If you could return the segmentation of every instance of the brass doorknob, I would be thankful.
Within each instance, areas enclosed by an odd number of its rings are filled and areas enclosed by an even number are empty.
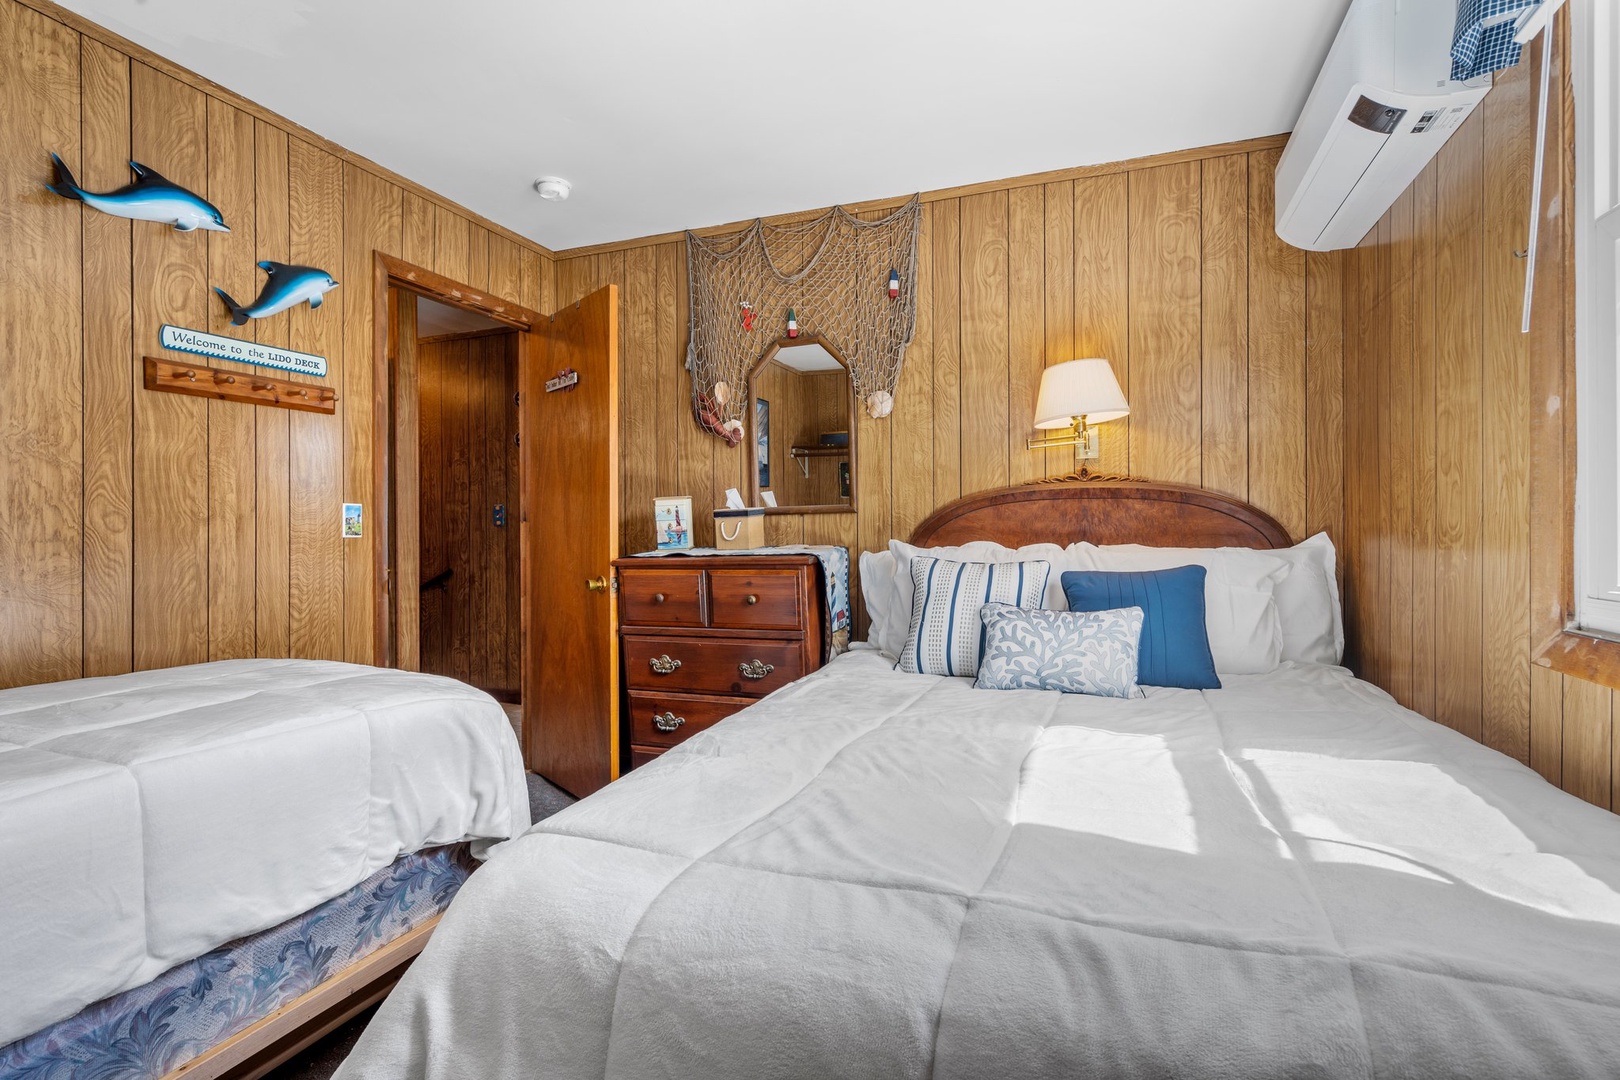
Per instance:
[[[591,592],[605,591],[608,587],[608,580],[604,575],[598,577],[586,579],[586,588]]]

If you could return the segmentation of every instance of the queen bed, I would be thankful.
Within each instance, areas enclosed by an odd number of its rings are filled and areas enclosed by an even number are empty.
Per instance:
[[[967,679],[903,673],[879,650],[860,647],[528,832],[467,884],[423,956],[381,1010],[338,1075],[345,1080],[421,1077],[1258,1077],[1615,1076],[1620,1063],[1620,820],[1558,791],[1520,764],[1418,716],[1336,665],[1287,661],[1266,673],[1223,675],[1221,690],[1151,689],[1134,698],[975,689]],[[921,548],[978,541],[1284,549],[1287,533],[1255,508],[1200,491],[1153,484],[1032,485],[968,498],[939,511],[910,539]]]

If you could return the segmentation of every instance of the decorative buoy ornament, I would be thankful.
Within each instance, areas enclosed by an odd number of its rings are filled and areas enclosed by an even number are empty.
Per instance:
[[[897,269],[892,268],[888,280],[887,292],[890,299],[896,299],[900,291],[900,280]]]
[[[798,336],[799,330],[794,309],[790,308],[787,314],[786,334],[788,338],[792,339]]]
[[[740,302],[740,306],[742,310],[742,325],[744,330],[750,332],[754,331],[757,315],[751,302],[745,300]]]

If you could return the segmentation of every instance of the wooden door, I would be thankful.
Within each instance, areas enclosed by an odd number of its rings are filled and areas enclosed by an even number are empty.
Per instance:
[[[528,767],[580,798],[604,786],[618,775],[618,651],[616,603],[610,586],[619,537],[617,344],[618,298],[616,286],[609,285],[550,317],[550,321],[520,336],[520,449],[523,480],[523,722]],[[576,386],[548,392],[544,384],[568,368],[579,374]]]

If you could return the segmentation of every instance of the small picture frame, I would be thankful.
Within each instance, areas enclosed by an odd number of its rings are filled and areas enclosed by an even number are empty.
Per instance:
[[[361,503],[343,503],[341,517],[341,537],[346,539],[363,538],[363,508]]]
[[[758,485],[761,490],[771,487],[770,418],[770,402],[762,397],[755,400],[755,426],[757,449]]]
[[[693,547],[692,523],[692,499],[688,496],[678,497],[661,497],[655,499],[655,534],[657,550],[686,550]]]

